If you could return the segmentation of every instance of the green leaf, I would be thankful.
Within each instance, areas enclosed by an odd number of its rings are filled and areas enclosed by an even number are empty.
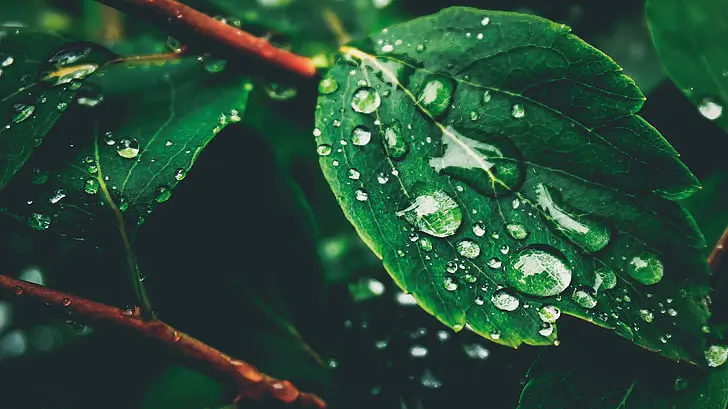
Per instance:
[[[646,4],[647,19],[654,43],[667,74],[683,92],[698,107],[700,114],[728,131],[728,115],[724,115],[723,109],[728,102],[728,53],[722,41],[728,34],[728,6],[725,2],[710,0],[648,0]]]
[[[588,343],[591,347],[588,352],[576,346],[569,349],[560,348],[542,353],[528,374],[528,379],[521,396],[518,409],[580,409],[584,408],[601,409],[650,409],[673,408],[709,409],[725,408],[728,403],[728,374],[725,368],[714,369],[710,373],[681,365],[659,362],[628,346],[610,349],[600,344],[600,340],[595,337]]]
[[[35,149],[71,103],[83,79],[96,71],[100,65],[109,60],[114,54],[94,44],[73,42],[51,35],[28,32],[15,28],[0,28],[0,190],[6,186],[16,173],[27,161]]]
[[[140,409],[187,409],[220,408],[229,403],[223,393],[223,387],[216,381],[198,372],[180,366],[171,366],[151,383],[140,405]]]
[[[230,123],[239,121],[251,86],[244,78],[226,73],[209,74],[194,57],[182,60],[142,66],[132,63],[109,66],[102,75],[84,87],[98,104],[92,107],[76,105],[73,120],[63,123],[52,141],[42,147],[21,179],[13,183],[3,200],[7,211],[26,220],[38,230],[53,229],[62,235],[85,240],[109,231],[129,235],[132,228],[141,223],[154,206],[169,199],[175,186],[182,181],[204,148],[220,130]],[[39,173],[50,175],[45,183],[35,185],[32,178]]]
[[[562,312],[610,329],[642,346],[673,358],[702,362],[703,336],[701,329],[709,314],[699,298],[707,293],[709,275],[704,256],[704,241],[692,218],[671,199],[686,197],[698,188],[698,183],[660,134],[637,114],[645,97],[613,61],[572,34],[567,27],[533,16],[455,7],[430,16],[394,26],[368,39],[375,51],[345,46],[321,86],[315,133],[322,169],[349,220],[403,290],[413,294],[420,306],[457,331],[467,324],[477,333],[508,346],[553,344],[557,336],[553,323]],[[678,315],[659,315],[659,305],[670,299]]]

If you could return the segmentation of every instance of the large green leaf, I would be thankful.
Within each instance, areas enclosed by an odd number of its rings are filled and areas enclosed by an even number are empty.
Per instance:
[[[648,0],[646,7],[647,20],[655,45],[667,74],[697,107],[703,116],[713,121],[724,129],[728,130],[728,116],[723,111],[728,101],[728,53],[722,41],[728,34],[728,2],[712,0]]]
[[[4,188],[14,175],[26,162],[47,133],[62,115],[66,108],[72,101],[83,79],[94,72],[114,55],[101,47],[88,43],[75,43],[52,35],[29,32],[15,28],[0,27],[0,111],[2,115],[0,122],[0,189]]]
[[[321,83],[315,135],[323,171],[346,214],[364,240],[380,258],[398,285],[417,299],[420,306],[457,331],[468,323],[475,332],[506,346],[554,344],[557,335],[553,325],[560,311],[610,329],[646,348],[676,359],[702,361],[703,335],[701,329],[709,314],[700,297],[707,294],[709,273],[704,258],[704,241],[692,218],[671,199],[686,197],[698,188],[698,183],[660,134],[637,114],[645,97],[613,61],[569,32],[569,28],[534,16],[460,8],[453,8],[384,30],[367,41],[368,48],[343,47],[334,67]],[[670,314],[659,313],[667,302],[671,307]]]

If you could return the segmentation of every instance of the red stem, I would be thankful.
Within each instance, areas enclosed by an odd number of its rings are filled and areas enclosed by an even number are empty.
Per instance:
[[[712,271],[715,273],[719,265],[728,245],[728,228],[727,226],[719,240],[714,247],[710,254],[708,258],[708,262],[710,266]]]
[[[272,64],[305,78],[313,78],[316,74],[316,67],[312,59],[277,48],[264,39],[252,35],[242,30],[226,24],[177,1],[173,0],[97,0],[100,2],[112,7],[122,10],[131,8],[135,9],[136,16],[156,18],[169,24],[180,25],[189,31],[193,31],[200,37],[234,50],[249,54],[255,55]]]
[[[16,296],[44,302],[48,305],[56,305],[92,324],[104,324],[126,329],[132,332],[161,343],[199,365],[213,376],[227,378],[235,385],[237,393],[236,402],[244,398],[262,400],[268,397],[287,403],[298,405],[305,408],[326,408],[325,402],[315,395],[301,392],[290,381],[280,381],[262,373],[251,365],[233,358],[210,346],[156,319],[146,321],[141,319],[139,309],[133,310],[120,309],[6,276],[0,274],[0,289],[10,290]]]

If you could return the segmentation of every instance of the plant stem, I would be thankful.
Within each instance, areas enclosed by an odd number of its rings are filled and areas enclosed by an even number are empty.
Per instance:
[[[133,15],[146,18],[161,26],[167,31],[174,31],[187,33],[191,32],[213,44],[227,48],[234,52],[257,56],[270,63],[304,78],[313,78],[316,74],[316,67],[312,59],[277,48],[264,39],[255,36],[242,30],[226,24],[175,0],[96,0],[100,2],[123,11],[131,12]]]
[[[713,273],[715,273],[719,265],[728,245],[728,228],[727,226],[720,238],[714,247],[710,254],[708,258],[708,262],[710,266]]]
[[[244,398],[259,400],[272,398],[282,402],[310,408],[326,408],[325,402],[315,395],[301,392],[290,381],[280,381],[262,373],[251,365],[231,357],[212,347],[156,319],[142,321],[139,309],[131,310],[120,309],[6,276],[0,274],[0,289],[8,290],[18,297],[31,299],[60,307],[89,323],[107,325],[121,328],[161,343],[197,364],[207,371],[212,377],[228,379],[236,388],[236,403]]]

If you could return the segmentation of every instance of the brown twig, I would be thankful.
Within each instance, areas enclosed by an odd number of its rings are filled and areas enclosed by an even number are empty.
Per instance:
[[[251,365],[231,357],[176,329],[157,319],[142,320],[139,309],[131,310],[120,309],[6,276],[0,275],[0,289],[8,290],[18,297],[36,300],[60,307],[77,316],[82,320],[91,324],[103,324],[125,329],[163,344],[173,350],[198,364],[212,375],[229,379],[236,388],[237,393],[236,402],[243,399],[261,400],[271,398],[287,403],[310,408],[326,408],[325,402],[315,395],[301,392],[290,381],[280,381],[262,373]]]
[[[123,11],[133,10],[133,15],[149,19],[166,26],[162,28],[181,27],[190,32],[217,45],[243,53],[255,55],[272,64],[305,78],[313,78],[316,74],[316,67],[312,59],[277,48],[264,39],[252,35],[235,27],[228,25],[175,0],[97,0],[100,2]]]
[[[727,226],[720,238],[709,255],[708,260],[711,270],[715,273],[728,246],[728,228]]]

